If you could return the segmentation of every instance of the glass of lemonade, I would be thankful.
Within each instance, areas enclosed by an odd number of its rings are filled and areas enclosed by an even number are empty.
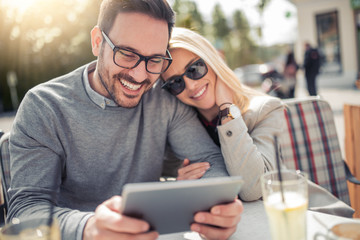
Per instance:
[[[308,190],[306,174],[299,171],[283,170],[281,173],[281,184],[278,170],[265,173],[261,178],[262,191],[264,204],[266,212],[269,222],[272,240],[306,240],[307,233],[306,232],[306,211],[308,207]]]
[[[59,224],[56,218],[49,222],[49,218],[29,218],[22,220],[17,219],[13,219],[12,223],[7,224],[1,229],[0,236],[0,240],[61,240],[61,236]],[[48,225],[51,222],[51,226]]]

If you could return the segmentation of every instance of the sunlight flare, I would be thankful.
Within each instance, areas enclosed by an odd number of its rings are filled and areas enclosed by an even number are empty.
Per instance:
[[[3,0],[3,2],[4,6],[13,9],[17,9],[22,12],[24,11],[30,6],[36,2],[38,1],[36,0]]]

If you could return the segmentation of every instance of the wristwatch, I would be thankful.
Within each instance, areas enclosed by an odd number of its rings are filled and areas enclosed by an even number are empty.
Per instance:
[[[220,119],[224,118],[225,117],[230,117],[231,119],[235,119],[239,117],[240,117],[241,113],[240,109],[234,104],[233,104],[228,107],[222,110],[220,110],[219,116],[220,114]]]

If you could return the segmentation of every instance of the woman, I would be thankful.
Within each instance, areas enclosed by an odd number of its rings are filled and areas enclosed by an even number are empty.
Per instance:
[[[241,84],[234,73],[225,63],[215,48],[202,36],[190,30],[182,28],[174,28],[169,49],[173,59],[173,62],[167,71],[160,76],[164,81],[163,87],[184,103],[194,107],[198,112],[199,118],[213,139],[221,148],[229,175],[241,175],[245,182],[240,196],[242,200],[249,201],[260,199],[261,193],[260,176],[265,172],[275,168],[274,135],[281,133],[284,122],[283,104],[280,100],[266,95]],[[179,178],[200,177],[208,167],[201,163],[188,165],[189,160],[185,160],[183,166],[178,172]]]

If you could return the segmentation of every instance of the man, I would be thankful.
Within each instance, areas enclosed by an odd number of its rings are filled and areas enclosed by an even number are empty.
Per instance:
[[[91,32],[92,51],[97,60],[70,73],[31,89],[23,99],[12,128],[10,139],[11,173],[12,177],[8,218],[36,216],[49,216],[49,209],[60,222],[63,239],[157,239],[158,233],[149,230],[149,224],[142,220],[124,216],[120,211],[122,186],[126,183],[133,182],[158,181],[161,174],[165,146],[168,141],[178,157],[183,159],[187,157],[194,162],[210,162],[211,166],[205,177],[223,176],[227,174],[221,153],[201,126],[193,110],[180,103],[166,92],[156,83],[160,73],[166,70],[171,62],[167,47],[174,21],[173,13],[166,0],[104,0],[101,5],[98,22]],[[214,206],[210,212],[201,212],[196,214],[191,229],[200,233],[209,239],[225,239],[234,233],[242,211],[242,204],[238,199],[229,204]]]
[[[312,48],[309,43],[306,42],[305,45],[304,66],[307,85],[308,91],[310,96],[316,96],[317,94],[316,82],[316,78],[319,72],[320,66],[320,56],[318,51],[316,48]]]

